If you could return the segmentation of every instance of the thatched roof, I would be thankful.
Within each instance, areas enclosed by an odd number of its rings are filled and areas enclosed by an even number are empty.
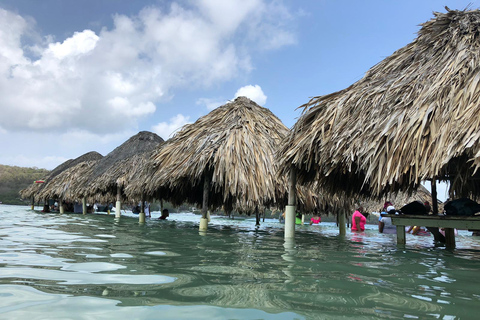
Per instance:
[[[80,156],[74,159],[70,159],[61,164],[52,170],[48,175],[45,180],[44,184],[33,184],[25,189],[20,191],[22,198],[30,198],[36,195],[50,183],[50,181],[64,171],[72,167],[76,166],[76,165],[85,161],[95,161],[104,157],[97,152],[91,151]]]
[[[126,189],[137,194],[145,191],[147,195],[165,198],[175,203],[184,202],[202,204],[204,180],[206,175],[210,180],[209,205],[215,208],[225,206],[226,210],[231,209],[250,212],[254,209],[277,201],[286,196],[286,181],[277,180],[276,175],[278,166],[275,156],[278,147],[289,131],[273,113],[245,97],[239,97],[198,119],[195,123],[186,125],[161,147],[152,157],[151,169],[145,174],[140,184],[136,183]]]
[[[82,162],[87,161],[101,160],[104,157],[99,153],[95,151],[91,151],[91,152],[86,153],[74,159],[71,159],[66,161],[55,168],[53,169],[46,180],[47,183],[49,181],[48,180],[52,179],[59,174],[67,169],[72,167]]]
[[[146,131],[142,131],[133,136],[116,148],[102,159],[96,163],[94,167],[87,183],[79,184],[75,182],[76,188],[77,196],[93,196],[97,194],[103,194],[110,193],[114,195],[117,193],[117,185],[124,187],[127,182],[134,177],[129,175],[135,170],[137,166],[143,166],[151,151],[158,147],[165,141],[156,134]]]
[[[95,180],[95,188],[91,190],[96,194],[104,194],[108,193],[116,195],[118,185],[124,190],[131,182],[141,178],[140,173],[149,165],[149,161],[153,150],[141,153],[140,153],[123,160],[111,167],[102,175]],[[141,194],[128,196],[123,193],[123,201],[128,199],[134,202],[137,202],[141,200]],[[162,143],[160,143],[156,146],[160,148]],[[137,181],[141,184],[141,179]]]
[[[362,192],[380,194],[394,190],[415,189],[423,179],[453,179],[451,186],[458,196],[471,194],[480,195],[479,180],[470,179],[480,177],[475,173],[480,165],[480,70],[480,10],[456,11],[447,9],[447,13],[434,13],[435,18],[423,24],[416,39],[370,69],[363,78],[344,90],[327,95],[315,97],[303,106],[304,110],[282,150],[282,173],[287,174],[293,164],[296,168],[299,182],[317,181],[320,188],[333,192],[344,191],[350,194]],[[466,180],[472,183],[465,188]]]
[[[61,198],[65,200],[78,200],[82,199],[75,194],[74,185],[81,185],[87,182],[88,178],[96,164],[100,160],[93,160],[91,161],[85,161],[78,164],[63,171],[50,180],[48,184],[38,193],[38,197],[45,199],[52,199]]]
[[[107,171],[111,166],[115,165],[123,160],[133,156],[139,154],[150,151],[156,147],[165,140],[154,133],[146,131],[142,131],[137,134],[131,137],[104,157],[95,167],[93,173],[92,179],[96,179]]]

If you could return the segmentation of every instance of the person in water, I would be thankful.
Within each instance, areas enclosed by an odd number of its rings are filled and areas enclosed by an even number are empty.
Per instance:
[[[144,210],[145,214],[146,217],[151,218],[150,208],[150,204],[147,202],[145,202]]]
[[[396,233],[396,226],[392,224],[392,221],[390,217],[384,216],[383,216],[379,222],[379,233],[394,234]]]
[[[395,208],[394,207],[390,202],[386,202],[386,204],[390,204],[385,208],[385,211],[381,212],[380,217],[380,219],[378,225],[379,229],[379,233],[385,233],[392,234],[396,233],[396,226],[393,225],[392,222],[391,218],[386,216],[388,214],[395,214],[396,212]]]
[[[321,221],[321,217],[317,214],[318,215],[314,215],[310,220],[310,225],[315,224],[319,224]]]
[[[168,209],[164,209],[162,210],[162,214],[159,218],[159,219],[164,220],[168,219],[166,218],[169,217],[169,213]]]
[[[352,216],[352,226],[351,231],[364,231],[365,229],[366,220],[366,216],[363,212],[364,210],[362,206],[361,206],[357,208]]]
[[[301,213],[297,213],[295,219],[295,224],[299,225],[303,224],[302,219],[302,215]]]

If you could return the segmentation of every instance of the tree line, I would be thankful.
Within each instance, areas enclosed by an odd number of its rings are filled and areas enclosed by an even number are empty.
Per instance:
[[[22,200],[19,195],[19,191],[29,186],[37,180],[45,179],[50,171],[45,169],[41,169],[36,167],[22,167],[14,166],[0,165],[0,201],[4,204],[25,204],[30,201],[27,199]]]

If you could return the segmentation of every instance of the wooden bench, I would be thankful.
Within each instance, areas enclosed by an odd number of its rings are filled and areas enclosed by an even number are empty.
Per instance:
[[[425,216],[417,215],[392,215],[390,214],[385,216],[392,218],[392,224],[397,227],[397,244],[402,245],[406,245],[406,237],[405,226],[413,226],[434,227],[445,228],[446,248],[455,248],[455,238],[454,229],[465,229],[480,230],[480,216],[456,216],[434,215]]]

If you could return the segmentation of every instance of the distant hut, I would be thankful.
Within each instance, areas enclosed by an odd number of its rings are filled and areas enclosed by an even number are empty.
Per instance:
[[[52,180],[64,171],[70,168],[75,166],[80,163],[87,161],[95,161],[101,159],[103,156],[97,152],[91,151],[80,156],[74,159],[70,159],[61,164],[52,170],[48,175],[42,184],[33,184],[25,189],[20,191],[20,195],[24,198],[33,198],[39,194],[43,189],[47,187]]]
[[[116,148],[102,159],[93,167],[91,175],[88,182],[79,187],[75,187],[77,197],[83,196],[90,197],[99,197],[106,194],[116,194],[117,199],[116,208],[116,216],[120,216],[121,205],[121,201],[125,199],[124,188],[129,181],[125,178],[136,166],[141,166],[143,157],[163,143],[163,139],[154,133],[145,131],[141,131]]]
[[[71,202],[80,201],[84,202],[88,200],[84,197],[78,198],[77,193],[75,191],[75,185],[81,185],[86,183],[94,167],[99,160],[93,160],[89,161],[84,161],[63,171],[50,180],[48,184],[40,191],[38,195],[40,198],[51,199],[60,199],[67,200]],[[89,200],[93,202],[92,199],[88,199]]]
[[[447,9],[447,13],[434,13],[435,18],[423,24],[416,39],[370,69],[363,78],[346,89],[328,95],[315,97],[303,106],[303,114],[295,125],[282,150],[282,174],[295,171],[299,183],[317,182],[319,187],[333,193],[379,195],[398,190],[412,190],[418,187],[421,181],[432,180],[432,194],[437,180],[450,180],[450,193],[452,197],[480,195],[480,116],[480,10],[459,11]]]
[[[163,197],[175,203],[202,204],[202,218],[200,228],[205,229],[207,225],[207,210],[223,207],[227,212],[233,210],[250,213],[283,200],[286,196],[286,181],[276,180],[278,165],[275,155],[280,144],[290,131],[271,111],[258,105],[246,97],[238,97],[233,101],[215,109],[192,124],[186,125],[162,146],[152,157],[151,169],[144,176],[144,182],[130,186],[131,191],[138,194],[142,192],[151,195],[157,194],[160,189],[164,193]]]

